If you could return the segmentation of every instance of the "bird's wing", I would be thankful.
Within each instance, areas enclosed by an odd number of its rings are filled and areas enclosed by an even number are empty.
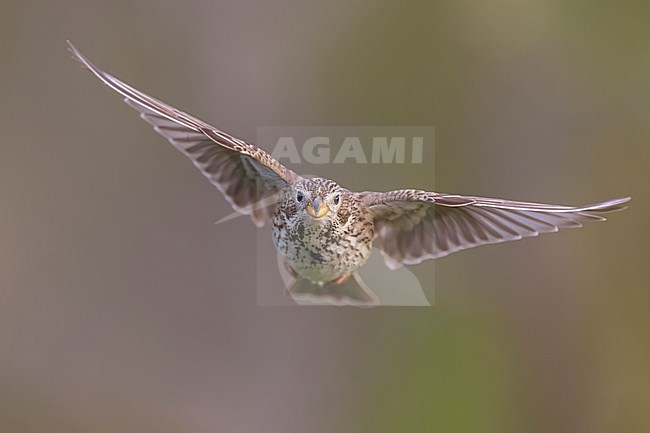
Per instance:
[[[300,179],[298,175],[283,165],[264,150],[230,135],[217,128],[150,96],[143,93],[96,67],[68,41],[69,49],[75,59],[107,85],[125,97],[125,103],[140,112],[140,116],[154,127],[157,132],[165,137],[179,150],[186,155],[211,183],[219,189],[235,210],[251,217],[256,226],[263,226],[273,215],[279,189]]]
[[[441,257],[457,251],[485,244],[516,240],[544,233],[555,232],[560,228],[581,227],[581,222],[589,220],[599,221],[606,220],[599,214],[625,209],[624,205],[630,198],[618,198],[595,204],[577,207],[555,205],[488,198],[434,193],[420,190],[397,190],[388,192],[365,192],[359,193],[374,218],[376,237],[388,267],[395,268],[403,264],[416,264],[428,259]]]

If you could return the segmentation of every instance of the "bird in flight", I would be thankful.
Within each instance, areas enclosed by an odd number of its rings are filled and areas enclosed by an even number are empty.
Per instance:
[[[412,189],[404,189],[382,192],[349,190],[332,180],[318,177],[306,178],[286,167],[261,148],[232,136],[218,128],[145,94],[98,68],[68,42],[69,50],[74,58],[104,83],[123,96],[126,103],[140,113],[140,117],[150,124],[175,147],[189,158],[207,179],[218,189],[237,212],[249,216],[258,228],[271,222],[273,243],[292,278],[286,291],[293,297],[305,296],[332,300],[336,303],[358,305],[377,305],[378,298],[359,276],[358,271],[369,258],[373,245],[381,251],[387,266],[391,269],[445,256],[451,253],[481,245],[521,239],[570,227],[581,227],[583,221],[603,221],[601,214],[624,209],[629,197],[619,198],[584,206],[567,206],[441,193]]]

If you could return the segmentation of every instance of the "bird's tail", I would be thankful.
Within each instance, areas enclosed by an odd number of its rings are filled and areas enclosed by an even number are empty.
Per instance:
[[[301,305],[336,305],[343,306],[348,305],[362,307],[370,307],[379,305],[379,300],[377,296],[363,281],[358,273],[354,272],[350,278],[343,282],[338,284],[331,283],[314,283],[308,280],[300,278],[296,280],[287,288],[287,292],[294,301]]]

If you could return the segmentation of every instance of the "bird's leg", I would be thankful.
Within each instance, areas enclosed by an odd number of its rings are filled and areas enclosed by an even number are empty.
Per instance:
[[[336,279],[329,282],[329,284],[338,285],[343,283],[349,279],[352,275],[351,273],[349,274],[343,275],[340,277]]]
[[[298,279],[298,275],[296,272],[287,262],[283,260],[283,264],[288,273],[295,279]]]

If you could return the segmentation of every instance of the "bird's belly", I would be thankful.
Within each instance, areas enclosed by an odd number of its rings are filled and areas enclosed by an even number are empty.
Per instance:
[[[342,276],[353,272],[365,264],[371,253],[372,235],[365,234],[352,236],[333,233],[329,230],[321,230],[317,227],[304,229],[296,228],[292,229],[286,227],[274,228],[273,238],[275,247],[290,267],[300,276],[315,282],[325,282],[334,280]]]

